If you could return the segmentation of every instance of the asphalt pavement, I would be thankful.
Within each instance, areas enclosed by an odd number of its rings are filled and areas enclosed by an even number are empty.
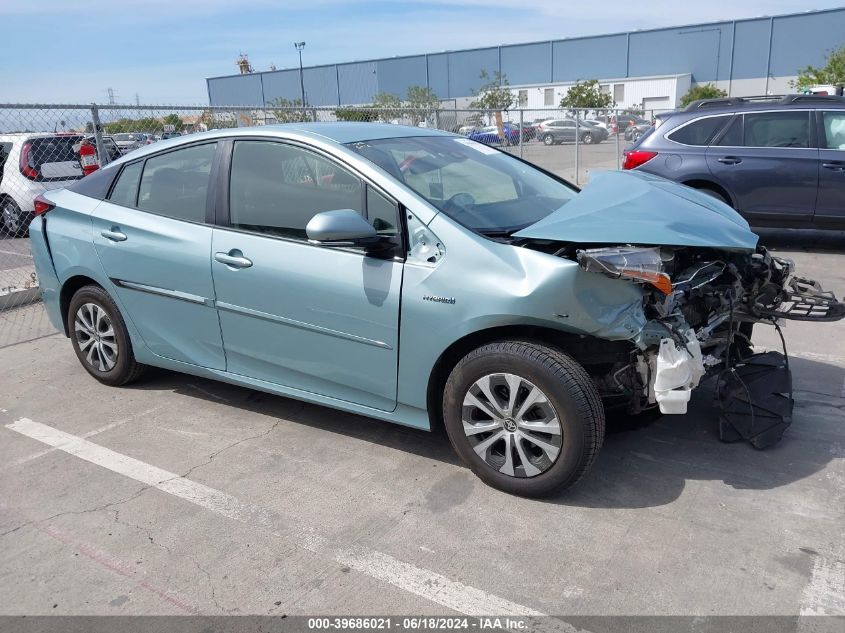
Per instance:
[[[220,383],[159,370],[132,387],[108,388],[92,380],[78,363],[66,338],[56,334],[0,348],[0,615],[207,614],[511,614],[522,617],[596,615],[772,615],[845,614],[845,324],[793,323],[784,327],[792,358],[796,404],[794,422],[780,444],[766,451],[718,442],[711,386],[700,387],[686,416],[667,416],[644,427],[612,426],[594,468],[574,489],[543,501],[512,497],[485,486],[457,461],[445,437]],[[763,238],[797,262],[800,271],[845,294],[845,239],[774,233]],[[757,329],[754,342],[769,349],[780,345],[774,334]]]

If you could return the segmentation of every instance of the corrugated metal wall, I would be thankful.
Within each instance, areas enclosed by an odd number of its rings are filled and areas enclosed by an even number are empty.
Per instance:
[[[377,93],[386,91],[404,99],[409,86],[429,86],[441,100],[471,96],[485,82],[479,76],[483,69],[492,77],[500,69],[512,86],[564,82],[595,78],[603,79],[691,73],[693,82],[724,82],[768,77],[791,77],[807,64],[822,65],[827,51],[841,46],[845,37],[845,8],[814,12],[599,36],[522,44],[305,68],[304,75],[307,102],[312,105],[362,104],[371,102]],[[297,99],[300,95],[298,69],[207,79],[210,104],[215,105],[261,105],[278,98]]]

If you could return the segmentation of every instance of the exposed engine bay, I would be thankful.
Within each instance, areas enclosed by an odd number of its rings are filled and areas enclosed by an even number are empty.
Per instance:
[[[793,399],[786,346],[778,324],[779,320],[833,321],[845,318],[845,305],[815,282],[795,276],[792,261],[774,256],[761,246],[753,254],[695,247],[647,247],[629,246],[586,248],[573,245],[554,250],[554,254],[574,260],[585,270],[643,285],[643,310],[647,320],[644,328],[629,341],[627,355],[618,355],[612,364],[596,365],[590,369],[606,403],[624,406],[631,414],[658,407],[663,414],[685,414],[692,390],[707,376],[717,376],[716,401],[720,411],[720,437],[726,441],[745,439],[760,449],[777,442],[791,421]],[[776,328],[783,344],[783,352],[755,353],[750,339],[753,327],[762,324]]]

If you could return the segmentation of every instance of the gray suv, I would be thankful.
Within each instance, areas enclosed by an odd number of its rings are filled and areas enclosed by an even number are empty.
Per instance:
[[[752,224],[760,226],[845,229],[845,97],[810,95],[790,95],[781,97],[707,99],[694,102],[682,110],[658,115],[654,125],[642,135],[626,153],[623,168],[656,174],[698,189],[726,203],[741,213]]]

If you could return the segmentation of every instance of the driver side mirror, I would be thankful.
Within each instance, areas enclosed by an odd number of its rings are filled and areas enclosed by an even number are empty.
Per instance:
[[[374,246],[382,241],[375,228],[356,211],[348,209],[321,212],[313,216],[306,226],[306,232],[309,242],[326,246],[340,247],[361,246]]]

